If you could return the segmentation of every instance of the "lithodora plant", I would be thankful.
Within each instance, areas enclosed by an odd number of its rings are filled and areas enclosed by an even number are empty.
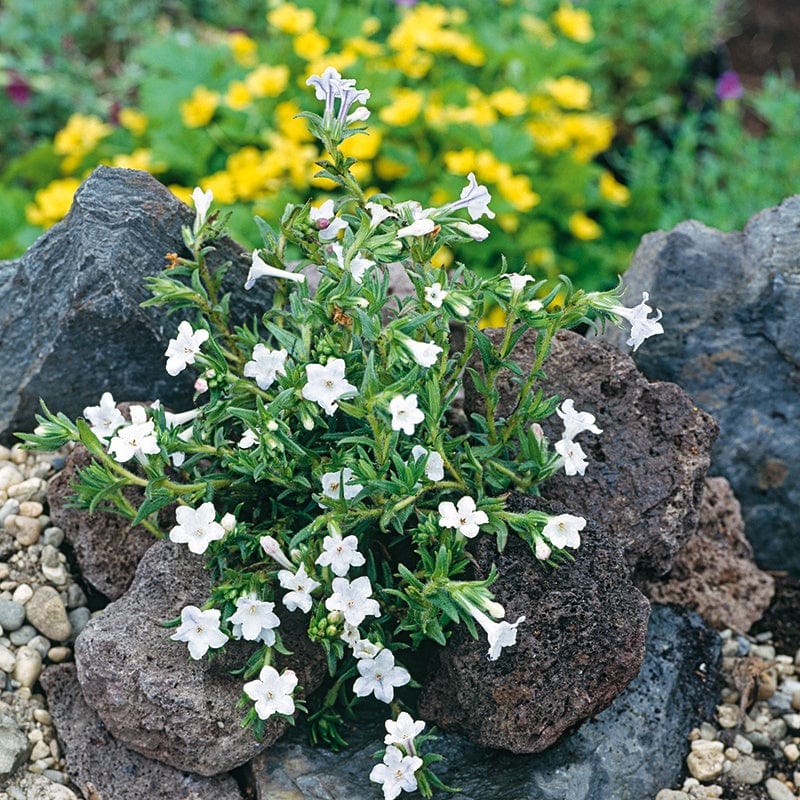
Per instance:
[[[432,266],[431,257],[444,244],[487,238],[479,219],[492,216],[490,192],[470,174],[458,198],[436,208],[365,193],[352,174],[353,159],[342,153],[341,143],[364,133],[369,93],[331,68],[308,79],[325,110],[302,115],[331,158],[319,161],[320,172],[341,189],[337,200],[288,206],[277,228],[257,219],[264,244],[254,250],[245,289],[266,276],[275,282],[273,305],[249,324],[231,327],[229,296],[219,294],[225,267],[211,271],[206,258],[224,229],[209,191],[194,190],[195,220],[183,233],[189,257],[171,256],[168,268],[150,281],[151,305],[165,306],[183,317],[165,353],[168,374],[197,370],[195,407],[175,414],[159,404],[132,407],[127,421],[108,392],[75,421],[45,409],[35,433],[22,436],[28,446],[46,450],[81,441],[94,457],[75,485],[79,504],[121,513],[160,536],[156,512],[177,502],[176,523],[165,535],[206,559],[214,587],[204,607],[186,606],[171,638],[188,644],[190,658],[199,659],[239,638],[258,644],[243,670],[244,723],[261,734],[266,719],[308,710],[312,737],[335,747],[343,744],[338,725],[362,698],[373,696],[395,711],[386,724],[386,748],[370,776],[389,798],[418,788],[426,797],[441,784],[430,768],[439,756],[420,752],[424,725],[401,707],[413,679],[402,654],[428,640],[444,645],[454,624],[486,637],[490,660],[515,643],[522,616],[511,622],[490,591],[496,572],[483,581],[471,580],[466,546],[478,533],[495,537],[500,552],[511,534],[527,541],[535,558],[554,565],[580,544],[581,516],[509,511],[504,501],[510,491],[532,492],[557,469],[581,476],[588,465],[577,436],[601,433],[593,415],[537,388],[555,332],[581,323],[629,320],[633,346],[662,329],[645,300],[633,310],[620,305],[618,291],[586,294],[564,280],[547,294],[545,282],[518,271],[483,280],[462,265],[451,272]],[[325,649],[330,679],[326,692],[300,700],[295,671],[274,667],[275,653],[285,653],[280,622],[289,614],[306,616],[308,637]],[[449,423],[467,374],[483,398],[483,413],[472,413],[466,431]],[[526,375],[513,360],[514,346],[529,328],[537,332],[535,364]],[[513,410],[500,416],[497,377],[507,370],[520,390]],[[486,304],[502,309],[506,326],[495,340],[478,326]],[[388,264],[400,262],[414,290],[404,299],[390,293]],[[563,437],[551,447],[538,423],[556,412],[563,421]],[[137,509],[122,491],[128,486],[139,486],[145,497]],[[308,269],[318,272],[316,292],[309,291]],[[450,335],[454,324],[463,328],[463,338]]]

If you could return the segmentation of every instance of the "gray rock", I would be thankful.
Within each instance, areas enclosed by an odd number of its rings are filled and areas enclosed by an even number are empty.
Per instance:
[[[159,762],[148,759],[126,748],[111,736],[97,715],[86,703],[81,693],[74,665],[62,665],[57,667],[49,667],[42,675],[41,682],[47,694],[48,703],[64,752],[70,777],[88,797],[88,785],[94,785],[98,797],[122,800],[241,800],[241,793],[231,776],[203,777],[184,773]]]
[[[181,609],[189,604],[202,605],[210,592],[210,574],[204,567],[204,558],[190,553],[186,547],[162,540],[151,547],[143,557],[129,592],[92,618],[74,644],[79,681],[87,702],[96,711],[113,737],[131,749],[179,769],[206,775],[220,774],[248,761],[285,732],[289,724],[276,718],[267,720],[264,741],[257,742],[251,730],[240,727],[244,712],[235,706],[242,695],[242,679],[228,674],[229,669],[242,666],[250,654],[241,643],[230,643],[223,659],[191,661],[184,644],[172,641],[160,622],[180,616]],[[287,648],[296,654],[289,662],[307,693],[318,687],[326,673],[323,649],[307,640],[305,619],[296,619],[299,615],[285,614],[281,628]]]
[[[654,797],[661,787],[680,784],[688,747],[686,732],[713,714],[719,686],[720,639],[694,613],[666,606],[654,606],[650,619],[645,660],[640,673],[606,710],[545,752],[533,755],[514,755],[481,748],[454,734],[443,734],[431,745],[447,759],[433,768],[445,782],[463,789],[459,800],[521,800],[526,797],[541,800],[636,800]],[[371,755],[383,747],[383,715],[372,724],[360,724],[345,732],[352,747],[337,754],[304,744],[305,730],[301,727],[263,753],[252,763],[258,800],[320,800],[374,800],[380,794],[367,778],[376,761]],[[444,800],[452,795],[435,793],[436,800]]]
[[[9,632],[18,630],[23,624],[25,620],[25,606],[11,600],[0,600],[0,626],[4,631]]]
[[[74,639],[84,629],[90,618],[91,613],[88,607],[83,606],[72,610],[68,612],[68,618],[72,628],[72,638]]]
[[[730,770],[725,774],[726,779],[738,783],[752,785],[759,784],[763,779],[766,766],[766,762],[762,760],[756,759],[749,755],[742,755],[731,763]]]
[[[782,782],[774,778],[768,778],[765,784],[765,787],[769,796],[770,800],[796,800],[796,795]]]
[[[13,774],[17,768],[27,760],[29,749],[29,743],[25,734],[17,725],[16,721],[10,715],[1,715],[0,720],[0,779],[6,778]]]
[[[139,306],[148,296],[143,279],[162,270],[166,252],[188,255],[181,238],[181,226],[192,222],[194,214],[150,175],[137,171],[98,167],[79,189],[67,217],[48,231],[18,261],[0,262],[0,338],[5,356],[0,363],[0,438],[8,439],[13,431],[32,430],[41,397],[51,409],[62,411],[74,419],[86,405],[94,405],[106,389],[119,398],[159,397],[164,403],[183,408],[191,401],[193,377],[190,372],[173,379],[164,370],[164,353],[169,339],[175,336],[176,320],[167,320],[164,309]],[[240,246],[228,239],[219,242],[209,261],[213,269],[228,260],[234,264],[222,287],[236,295],[231,305],[239,322],[248,321],[268,306],[271,289],[268,281],[260,281],[249,293],[242,289],[249,262]]]
[[[476,579],[485,579],[494,563],[500,576],[491,588],[510,622],[525,614],[526,619],[517,630],[517,644],[504,650],[496,661],[487,660],[485,635],[474,641],[463,626],[457,626],[432,666],[419,700],[420,715],[446,730],[460,732],[476,744],[524,753],[539,752],[550,746],[569,728],[606,708],[638,673],[644,656],[649,604],[632,583],[622,552],[608,536],[589,522],[581,535],[582,542],[573,561],[554,569],[541,567],[527,544],[512,533],[504,552],[498,555],[494,536],[479,535],[470,547],[476,561]],[[507,509],[519,512],[537,509],[553,514],[566,513],[562,506],[519,495],[509,498]]]
[[[33,626],[26,624],[17,630],[10,633],[8,637],[12,644],[19,646],[25,645],[33,639],[37,634],[36,630]]]
[[[697,408],[681,388],[671,383],[651,383],[638,372],[632,360],[605,343],[590,341],[570,331],[561,331],[553,340],[551,352],[545,364],[544,391],[574,399],[576,409],[593,413],[603,434],[582,434],[580,441],[590,463],[583,477],[554,474],[542,488],[542,495],[565,504],[572,513],[593,518],[599,529],[607,531],[622,548],[638,582],[664,574],[670,568],[675,555],[697,528],[701,498],[712,445],[717,431],[715,421]],[[526,374],[533,367],[535,334],[529,330],[514,348],[513,357]],[[510,373],[501,373],[498,383],[501,398],[497,413],[502,414],[514,406],[519,387],[510,380]],[[479,397],[467,380],[465,402],[466,415],[480,408]],[[552,443],[561,437],[563,428],[555,415],[543,426]]]
[[[693,221],[681,223],[671,231],[645,235],[624,278],[629,306],[639,301],[642,291],[650,292],[651,302],[663,311],[665,333],[650,340],[634,354],[638,366],[650,379],[677,381],[720,424],[721,434],[712,453],[711,473],[726,476],[741,504],[747,532],[760,565],[800,573],[800,551],[796,545],[796,522],[800,509],[800,397],[798,390],[800,342],[796,334],[800,304],[800,226],[800,195],[753,216],[742,232],[723,233]]]
[[[25,607],[28,621],[47,638],[55,642],[66,641],[70,638],[72,630],[64,604],[58,592],[51,586],[42,586],[37,588]]]

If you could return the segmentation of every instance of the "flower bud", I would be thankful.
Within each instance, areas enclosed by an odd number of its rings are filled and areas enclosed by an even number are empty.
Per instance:
[[[333,624],[337,624],[341,622],[343,618],[342,611],[335,610],[328,613],[326,619],[329,623]]]
[[[235,528],[236,524],[236,520],[233,514],[227,512],[220,521],[221,525],[226,532],[231,532]]]
[[[338,628],[334,625],[329,625],[325,630],[325,635],[330,638],[336,637],[338,633]]]
[[[505,616],[505,610],[503,606],[495,601],[487,600],[484,604],[484,608],[489,614],[497,619],[503,619]]]

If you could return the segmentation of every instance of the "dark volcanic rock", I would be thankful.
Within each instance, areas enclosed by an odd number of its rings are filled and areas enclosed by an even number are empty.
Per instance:
[[[242,796],[235,781],[230,776],[201,777],[184,773],[127,749],[110,735],[97,715],[86,703],[81,693],[74,664],[50,666],[42,675],[40,680],[47,694],[48,706],[62,744],[70,777],[86,796],[90,796],[91,785],[99,797],[117,800],[240,800]]]
[[[675,558],[670,572],[664,577],[645,586],[643,590],[653,602],[678,604],[695,610],[711,625],[718,629],[730,628],[746,633],[768,608],[775,591],[775,580],[755,565],[751,546],[745,537],[740,506],[725,478],[707,478],[700,511],[700,519],[697,531]]]
[[[284,733],[289,724],[275,717],[267,722],[264,741],[258,742],[251,731],[240,726],[244,711],[235,707],[242,694],[243,679],[229,675],[226,670],[244,665],[248,655],[244,643],[231,643],[225,656],[211,662],[190,660],[185,644],[169,640],[170,632],[159,623],[179,616],[182,608],[190,604],[202,606],[210,591],[210,574],[204,567],[204,558],[190,553],[185,546],[163,541],[152,546],[142,558],[129,592],[91,620],[76,641],[75,652],[78,674],[84,696],[115,738],[135,751],[179,769],[213,776],[246,762]],[[300,684],[309,693],[319,686],[326,672],[323,649],[307,640],[305,618],[289,612],[282,614],[282,635],[288,649],[296,653],[289,663],[298,675]]]
[[[76,472],[91,463],[91,456],[85,447],[78,445],[67,458],[63,469],[48,484],[47,499],[52,521],[64,531],[66,539],[72,547],[83,579],[110,600],[120,598],[130,585],[141,557],[157,539],[143,526],[131,527],[128,521],[120,515],[99,511],[90,514],[87,510],[69,507],[75,491],[71,488],[76,479]],[[141,492],[135,487],[130,487],[124,492],[137,507],[142,499]]]
[[[797,520],[800,513],[800,340],[797,335],[800,311],[800,195],[753,217],[741,232],[723,233],[696,222],[683,222],[671,231],[645,235],[624,278],[629,306],[639,301],[642,291],[650,291],[651,303],[664,311],[664,334],[650,340],[634,355],[638,366],[649,378],[679,382],[720,424],[721,434],[712,453],[711,473],[726,476],[742,506],[747,534],[760,565],[800,573],[800,550],[797,546]]]
[[[0,338],[3,354],[0,365],[0,439],[8,439],[13,431],[32,430],[41,397],[51,409],[62,411],[73,419],[86,406],[95,404],[106,389],[116,397],[155,397],[182,410],[192,398],[192,370],[174,378],[166,374],[164,354],[169,338],[174,337],[179,319],[167,319],[165,309],[139,305],[150,296],[143,279],[162,271],[166,252],[188,255],[182,241],[181,226],[191,222],[195,214],[146,172],[98,167],[78,190],[68,217],[48,231],[18,261],[0,262]],[[208,262],[214,267],[229,259],[234,265],[225,280],[224,289],[235,293],[231,306],[240,321],[249,320],[268,306],[270,283],[261,280],[248,294],[242,289],[249,262],[240,246],[228,239],[220,241]]]
[[[504,553],[497,555],[494,537],[478,536],[472,548],[480,569],[479,579],[487,576],[493,561],[500,575],[491,588],[511,622],[524,613],[527,620],[518,627],[517,645],[504,650],[497,661],[487,661],[485,635],[476,642],[461,625],[454,630],[446,648],[439,650],[439,663],[422,692],[419,703],[421,715],[448,730],[459,731],[478,744],[524,753],[538,752],[552,745],[569,728],[605,708],[637,674],[643,660],[649,604],[633,585],[619,547],[590,522],[581,534],[582,542],[574,561],[553,569],[541,567],[526,544],[512,534]],[[561,507],[519,495],[508,502],[510,511],[538,508],[553,514],[565,513]]]
[[[638,372],[632,360],[606,344],[587,340],[567,330],[556,335],[545,366],[544,391],[573,399],[577,410],[594,413],[603,434],[584,433],[579,440],[590,461],[584,476],[569,477],[560,472],[550,478],[542,490],[547,497],[564,503],[572,513],[593,518],[599,529],[607,531],[622,548],[637,580],[664,574],[670,567],[674,555],[695,531],[710,449],[717,431],[714,421],[697,407],[681,388],[672,383],[651,383]],[[523,336],[512,354],[525,373],[533,365],[535,335],[530,331]],[[518,389],[505,375],[499,382],[501,401],[498,412],[501,416],[513,407]],[[544,428],[552,442],[561,438],[560,419],[554,415]],[[468,382],[465,409],[468,414],[479,407],[477,396]]]
[[[698,615],[683,609],[655,605],[650,616],[645,659],[639,674],[608,708],[543,754],[519,755],[483,749],[454,734],[443,734],[431,745],[447,759],[433,768],[445,782],[461,788],[460,800],[524,800],[641,800],[654,797],[662,787],[680,784],[688,749],[687,731],[713,715],[720,686],[718,668],[720,656],[719,636],[705,627]],[[258,800],[319,800],[372,800],[379,795],[376,785],[367,782],[376,751],[383,748],[383,716],[371,725],[360,724],[345,732],[351,748],[337,754],[307,745],[302,727],[257,757],[253,764]],[[434,800],[443,800],[452,796],[438,791]]]

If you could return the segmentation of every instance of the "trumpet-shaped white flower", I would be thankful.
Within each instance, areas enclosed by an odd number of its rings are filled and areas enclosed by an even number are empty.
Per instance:
[[[397,237],[400,238],[416,236],[423,236],[433,232],[437,224],[434,220],[426,217],[422,217],[414,220],[410,225],[399,228],[397,232]]]
[[[330,535],[326,535],[323,540],[323,551],[314,562],[319,566],[330,566],[335,575],[342,577],[346,575],[351,567],[361,566],[365,564],[365,556],[358,551],[358,538],[354,535],[343,537],[335,533]]]
[[[323,114],[323,125],[330,128],[335,122],[340,131],[344,126],[353,122],[363,121],[369,117],[369,111],[365,108],[359,108],[351,113],[350,109],[355,102],[363,104],[370,98],[370,90],[358,90],[355,85],[355,79],[344,79],[334,67],[330,66],[325,69],[321,75],[312,75],[307,79],[306,84],[315,87],[316,99],[325,101],[325,108]],[[336,99],[340,102],[334,118]]]
[[[83,414],[89,423],[92,433],[102,441],[107,443],[118,428],[125,426],[127,422],[122,414],[118,409],[111,393],[106,391],[101,397],[99,405],[83,408]]]
[[[357,392],[357,388],[346,380],[345,373],[345,363],[342,358],[331,359],[325,366],[318,364],[306,364],[307,381],[300,392],[304,398],[317,403],[328,415],[332,415],[336,410],[338,406],[336,401],[346,395]]]
[[[514,624],[504,620],[496,621],[489,617],[476,607],[468,605],[470,613],[486,633],[489,646],[487,654],[488,659],[493,661],[498,659],[503,648],[515,645],[517,637],[517,627],[527,618],[523,615],[519,617]]]
[[[371,217],[370,227],[375,228],[384,220],[391,217],[397,217],[397,214],[384,206],[374,202],[368,202],[365,206]]]
[[[307,574],[305,565],[301,564],[296,572],[287,569],[279,571],[278,577],[281,587],[288,590],[281,600],[289,611],[293,611],[299,608],[304,613],[308,613],[312,606],[312,600],[311,593],[321,585]]]
[[[554,448],[561,457],[566,475],[571,476],[578,474],[583,476],[588,465],[587,457],[580,444],[567,439],[562,439],[555,443]]]
[[[366,258],[359,254],[351,259],[349,267],[351,273],[356,283],[361,284],[366,271],[377,265],[375,261]]]
[[[370,773],[370,781],[381,784],[385,800],[395,800],[403,791],[412,792],[417,790],[418,786],[415,773],[423,764],[423,760],[417,756],[404,755],[400,749],[394,746],[388,746],[385,752],[382,763],[374,766]]]
[[[211,189],[204,191],[199,187],[195,187],[192,193],[192,198],[196,213],[193,230],[196,234],[206,221],[208,212],[213,201],[213,193]]]
[[[542,533],[555,547],[562,548],[568,547],[575,549],[580,546],[580,533],[587,524],[583,517],[567,514],[562,514],[550,518],[543,528]]]
[[[243,689],[246,695],[255,701],[254,706],[257,715],[262,719],[267,719],[275,714],[290,715],[294,713],[295,709],[293,694],[298,682],[298,678],[293,670],[287,669],[280,675],[273,666],[266,665],[262,668],[257,679],[244,684]]]
[[[209,338],[209,332],[202,328],[194,332],[189,322],[184,320],[178,325],[178,337],[170,340],[165,355],[167,357],[166,370],[170,376],[176,376],[185,369],[188,365],[193,364],[202,344]]]
[[[379,700],[386,703],[391,703],[394,697],[394,688],[408,684],[411,678],[409,672],[404,668],[395,664],[394,654],[387,648],[383,648],[373,657],[359,658],[357,668],[360,675],[354,683],[353,689],[355,694],[361,698],[373,694]]]
[[[642,303],[632,308],[621,306],[612,306],[611,312],[627,320],[631,326],[630,337],[626,342],[635,352],[645,339],[658,334],[663,334],[664,330],[660,322],[663,316],[661,311],[656,309],[654,318],[648,317],[654,309],[647,304],[649,297],[648,292],[642,292]]]
[[[339,232],[349,227],[349,223],[335,216],[333,200],[328,199],[317,208],[309,208],[309,214],[310,220],[315,223],[319,233],[319,237],[321,241],[331,241],[337,238]]]
[[[279,564],[288,570],[294,570],[294,565],[284,553],[279,542],[273,537],[268,534],[260,538],[259,542],[266,555]]]
[[[490,235],[490,231],[484,226],[478,223],[454,222],[452,227],[468,236],[475,241],[484,241]]]
[[[179,506],[176,511],[176,520],[179,524],[172,528],[169,534],[170,540],[176,543],[186,543],[191,553],[200,554],[205,552],[210,542],[222,539],[226,532],[222,525],[215,521],[216,511],[212,502],[206,502],[196,509],[186,506]]]
[[[470,172],[467,177],[468,183],[461,192],[459,200],[447,205],[445,208],[450,211],[454,211],[465,207],[474,222],[485,215],[491,219],[496,216],[488,207],[489,202],[491,202],[491,196],[486,187],[477,183],[474,173]]]
[[[333,594],[325,600],[325,607],[330,611],[341,611],[347,623],[354,626],[360,625],[367,616],[380,616],[380,609],[377,601],[371,597],[372,592],[371,584],[367,576],[361,576],[351,582],[342,577],[335,578],[332,583]]]
[[[244,287],[247,290],[251,289],[257,280],[263,277],[279,278],[293,281],[301,283],[305,281],[305,275],[298,273],[279,269],[269,265],[262,259],[257,250],[253,250],[252,255],[252,263]]]
[[[363,490],[363,485],[356,483],[352,483],[354,473],[350,468],[346,467],[341,470],[324,473],[321,477],[322,491],[324,496],[336,500],[340,499],[349,500],[358,495]],[[320,507],[324,508],[325,504],[319,503]]]
[[[402,430],[406,435],[413,435],[416,425],[424,421],[425,418],[423,413],[418,407],[417,394],[413,393],[405,397],[401,395],[396,396],[389,402],[389,409],[392,416],[391,426],[393,431],[398,431]]]
[[[457,505],[447,501],[439,504],[438,511],[440,515],[439,526],[455,529],[467,538],[473,538],[478,534],[480,525],[485,524],[489,521],[486,512],[478,510],[474,499],[468,496],[464,496],[458,501]]]
[[[280,619],[274,612],[275,603],[257,599],[254,595],[237,598],[236,605],[237,611],[228,618],[234,627],[234,634],[238,639],[238,634],[247,641],[260,641],[269,646],[273,645],[276,640],[275,630],[280,624]]]
[[[420,342],[405,336],[398,337],[402,344],[417,364],[424,368],[428,368],[434,365],[437,361],[443,349],[434,343]]]
[[[153,421],[147,419],[146,410],[141,406],[132,406],[130,410],[131,424],[119,429],[109,443],[108,451],[119,463],[124,463],[135,457],[143,463],[147,461],[147,456],[157,454],[160,450],[155,432]]]
[[[286,375],[285,365],[288,354],[286,350],[270,350],[263,343],[259,343],[254,346],[251,360],[245,364],[243,372],[246,377],[254,378],[259,388],[266,390],[274,383],[278,375]]]
[[[239,449],[249,449],[259,442],[259,434],[251,428],[246,428],[238,444]]]
[[[424,289],[425,301],[435,308],[441,308],[443,302],[449,293],[445,290],[443,290],[440,282],[436,282]]]
[[[422,236],[431,233],[437,227],[437,223],[431,218],[431,214],[437,209],[429,208],[423,209],[420,203],[413,201],[407,201],[396,206],[402,214],[404,219],[408,223],[406,226],[399,228],[396,235],[400,238],[411,236]]]
[[[556,409],[556,413],[563,421],[564,427],[563,440],[571,441],[578,435],[583,432],[588,431],[597,434],[601,434],[602,430],[595,424],[595,416],[588,412],[580,412],[575,410],[574,405],[574,400],[570,399],[565,399],[559,408]]]
[[[386,720],[385,725],[387,732],[384,738],[385,745],[395,745],[403,748],[407,754],[414,755],[416,752],[414,741],[415,737],[423,731],[425,727],[425,721],[415,721],[411,715],[406,712],[400,712],[396,720]]]
[[[415,445],[412,449],[412,458],[416,461],[422,458],[427,458],[425,466],[425,474],[428,479],[434,482],[440,481],[444,479],[444,464],[442,456],[436,451],[429,451],[420,445]]]
[[[375,643],[367,639],[359,639],[352,644],[353,654],[356,659],[372,659],[381,651],[382,646]]]
[[[534,280],[533,276],[517,273],[508,273],[502,276],[503,277],[507,278],[511,287],[512,297],[521,294],[524,290],[526,284]]]
[[[223,647],[229,638],[220,630],[220,612],[217,608],[202,611],[193,604],[182,609],[181,616],[181,624],[177,630],[170,638],[171,640],[187,642],[191,658],[197,660],[203,657],[209,649]]]

